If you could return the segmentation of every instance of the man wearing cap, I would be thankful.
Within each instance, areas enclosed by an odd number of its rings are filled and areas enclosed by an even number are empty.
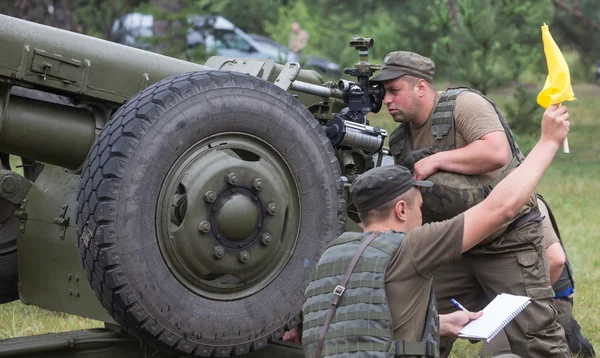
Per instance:
[[[524,159],[503,116],[493,103],[480,93],[469,88],[454,88],[438,93],[432,84],[435,66],[432,60],[412,52],[398,51],[386,55],[382,72],[370,80],[376,82],[382,82],[386,92],[384,103],[393,119],[401,124],[390,136],[390,149],[396,163],[411,168],[416,179],[428,178],[435,184],[433,188],[423,191],[423,222],[444,220],[465,211],[480,202],[499,185],[500,181],[517,168]],[[444,264],[434,277],[434,286],[439,310],[442,314],[454,309],[449,299],[454,297],[470,310],[479,310],[497,294],[506,293],[530,296],[534,302],[505,329],[513,351],[525,357],[547,357],[564,355],[562,347],[566,346],[563,328],[555,329],[557,316],[552,303],[553,292],[549,278],[548,259],[542,239],[542,218],[532,189],[527,200],[514,217],[463,256],[461,262]],[[449,354],[453,341],[447,339],[442,342],[441,351],[443,357]]]
[[[350,187],[350,195],[364,227],[364,233],[346,232],[329,244],[313,271],[305,292],[302,339],[306,357],[314,357],[342,355],[346,357],[439,356],[438,345],[437,314],[432,293],[433,275],[442,264],[461,261],[461,253],[470,249],[514,217],[528,199],[568,132],[568,114],[565,108],[552,105],[546,110],[542,123],[542,136],[525,161],[502,181],[486,199],[450,220],[422,225],[421,208],[422,196],[420,191],[432,186],[430,181],[416,181],[409,170],[402,166],[388,166],[371,169],[357,178]],[[561,329],[552,314],[541,318],[556,344],[547,347],[546,356],[566,356],[566,345],[561,344]],[[440,315],[442,325],[449,316]]]

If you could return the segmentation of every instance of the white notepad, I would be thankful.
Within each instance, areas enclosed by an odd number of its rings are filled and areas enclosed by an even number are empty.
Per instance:
[[[518,296],[504,293],[499,295],[483,309],[483,315],[478,319],[473,321],[459,331],[459,337],[475,340],[485,340],[488,342],[493,338],[515,317],[530,304],[531,298],[524,296]]]

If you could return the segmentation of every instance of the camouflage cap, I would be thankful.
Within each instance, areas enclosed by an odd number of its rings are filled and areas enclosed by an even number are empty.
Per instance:
[[[405,167],[397,165],[379,167],[369,170],[358,177],[350,187],[350,193],[351,199],[358,212],[364,212],[378,207],[389,202],[408,191],[411,188],[415,186],[424,187],[430,187],[434,184],[429,181],[416,181],[409,170]]]
[[[408,75],[423,79],[429,82],[433,82],[433,77],[435,73],[435,63],[430,59],[413,52],[403,51],[395,51],[397,52],[392,52],[384,57],[382,70],[379,74],[371,78],[370,81],[379,82],[394,79],[401,76]]]

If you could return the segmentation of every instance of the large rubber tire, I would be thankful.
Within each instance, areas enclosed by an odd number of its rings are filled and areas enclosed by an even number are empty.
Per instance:
[[[328,243],[343,231],[344,216],[343,184],[334,151],[319,123],[294,96],[267,82],[244,74],[214,71],[178,75],[159,82],[134,97],[116,113],[101,133],[90,153],[82,174],[82,183],[78,197],[79,213],[77,218],[80,252],[92,286],[103,305],[118,323],[134,335],[159,348],[182,355],[225,357],[244,354],[263,347],[270,341],[280,339],[285,329],[298,324],[309,273]],[[174,162],[194,144],[225,132],[251,134],[273,147],[284,159],[294,176],[300,199],[301,215],[295,248],[281,272],[264,287],[251,295],[227,301],[208,298],[192,291],[172,274],[157,241],[157,206],[160,191]]]

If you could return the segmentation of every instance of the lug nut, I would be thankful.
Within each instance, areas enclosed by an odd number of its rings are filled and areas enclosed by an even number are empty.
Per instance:
[[[271,239],[272,239],[271,235],[267,233],[264,233],[261,238],[260,241],[263,245],[267,246],[271,243]]]
[[[262,180],[261,178],[258,178],[254,179],[252,184],[253,188],[257,191],[259,191],[261,190],[263,186]]]
[[[202,220],[198,225],[198,229],[200,232],[205,234],[209,232],[211,228],[211,226],[209,222],[205,220]]]
[[[232,185],[236,185],[237,183],[237,178],[236,174],[232,172],[232,173],[227,174],[226,177],[227,182]]]
[[[225,254],[225,251],[223,247],[221,246],[215,246],[213,249],[213,253],[214,257],[218,259],[222,258]]]
[[[248,252],[244,250],[245,251],[241,251],[239,255],[239,261],[243,263],[249,262],[248,261],[250,257]]]
[[[1,185],[2,191],[3,191],[8,194],[10,194],[14,193],[17,189],[17,181],[14,177],[10,176],[5,176],[2,180]]]
[[[216,199],[216,195],[213,191],[209,190],[204,195],[204,200],[209,203],[211,203],[215,201]]]
[[[267,212],[272,216],[275,215],[276,211],[276,207],[275,203],[270,203],[268,206]]]

